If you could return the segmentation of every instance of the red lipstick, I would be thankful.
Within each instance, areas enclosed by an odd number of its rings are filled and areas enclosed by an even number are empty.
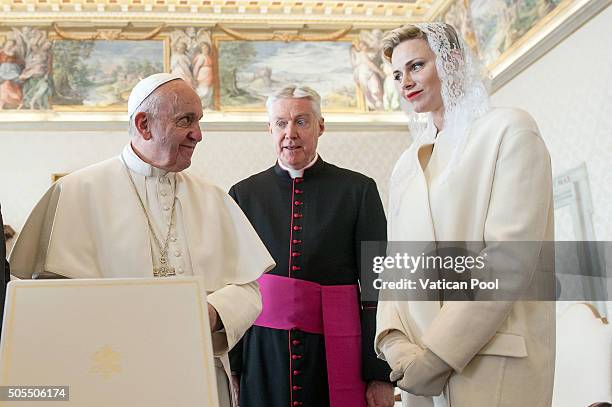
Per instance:
[[[423,91],[422,90],[418,91],[412,92],[407,95],[407,98],[410,100],[412,100],[420,95]]]

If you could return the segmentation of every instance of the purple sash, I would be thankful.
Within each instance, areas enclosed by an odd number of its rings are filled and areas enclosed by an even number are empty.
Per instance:
[[[329,387],[330,407],[365,407],[365,383],[361,378],[361,329],[358,298],[358,289],[356,285],[324,286],[312,282],[273,275],[265,274],[258,281],[263,300],[263,311],[254,324],[263,327],[287,330],[294,328],[310,333],[323,334],[325,339],[327,371]]]

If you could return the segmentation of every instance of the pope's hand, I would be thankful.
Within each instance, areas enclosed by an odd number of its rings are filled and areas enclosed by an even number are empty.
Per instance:
[[[215,308],[209,303],[208,304],[208,313],[211,332],[214,332],[219,329],[219,319],[218,314]]]
[[[394,389],[392,384],[387,382],[377,381],[371,381],[367,384],[366,395],[367,407],[393,407],[395,402],[394,399]]]
[[[397,386],[406,391],[412,394],[420,396],[437,396],[441,394],[452,372],[452,368],[436,355],[428,349],[423,349],[414,356],[407,366],[404,371],[395,370],[390,373],[390,381],[397,381]]]

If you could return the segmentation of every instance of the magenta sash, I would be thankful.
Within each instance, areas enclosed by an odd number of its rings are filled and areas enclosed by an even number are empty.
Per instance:
[[[361,329],[358,296],[358,289],[356,285],[324,286],[308,281],[273,275],[265,274],[258,279],[263,301],[263,310],[254,324],[263,327],[287,330],[294,328],[310,333],[323,334],[325,339],[327,371],[329,387],[330,407],[365,407],[365,383],[361,378]]]

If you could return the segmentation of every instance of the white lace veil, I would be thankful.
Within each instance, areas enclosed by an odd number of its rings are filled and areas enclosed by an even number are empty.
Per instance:
[[[441,178],[445,180],[459,162],[468,137],[471,125],[490,109],[490,105],[484,72],[469,48],[453,27],[444,22],[410,24],[420,29],[424,33],[429,46],[436,56],[436,64],[437,72],[441,82],[441,94],[445,110],[444,117],[444,137],[449,139],[454,145],[453,153],[444,173]],[[425,131],[433,128],[433,121],[431,113],[418,114],[412,109],[412,105],[402,98],[402,107],[409,117],[409,125],[413,141],[416,146],[433,141],[436,131]],[[392,177],[392,181],[397,176],[404,178],[410,176],[416,168],[416,163],[410,157],[402,156]]]

